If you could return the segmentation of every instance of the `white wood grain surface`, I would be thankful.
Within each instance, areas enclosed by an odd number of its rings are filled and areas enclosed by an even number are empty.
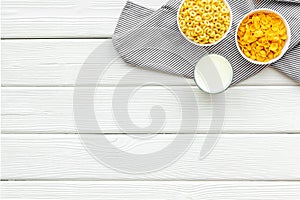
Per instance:
[[[34,181],[24,183],[20,182],[2,182],[3,191],[2,195],[4,198],[25,199],[53,199],[78,200],[86,199],[93,200],[138,200],[142,199],[149,200],[208,200],[231,200],[235,199],[244,200],[292,200],[300,199],[300,184],[296,182],[210,182],[137,182],[129,182],[125,181],[113,182],[98,182],[96,181],[78,182],[58,181],[60,182]]]
[[[194,85],[192,88],[175,86],[166,88],[162,86],[147,86],[142,88],[126,87],[120,87],[118,91],[118,95],[114,94],[115,88],[111,87],[101,87],[97,88],[94,97],[94,107],[96,116],[102,132],[107,133],[122,133],[122,127],[116,122],[113,111],[116,111],[115,115],[120,115],[128,111],[132,121],[137,127],[145,127],[149,125],[151,121],[150,111],[153,106],[159,105],[165,110],[166,116],[166,120],[160,133],[177,133],[178,130],[184,133],[189,130],[184,127],[189,127],[187,123],[181,130],[180,127],[182,112],[189,112],[198,107],[199,112],[198,116],[199,122],[198,133],[206,133],[210,128],[212,117],[213,109],[224,109],[225,114],[223,130],[224,133],[299,133],[300,129],[299,118],[300,120],[300,88],[297,86],[282,86],[248,87],[240,86],[229,89],[225,94],[226,95],[225,102],[220,102],[212,106],[210,96],[202,92]],[[73,88],[51,87],[26,88],[22,87],[12,88],[14,87],[2,88],[2,102],[3,106],[2,115],[2,131],[5,133],[77,133],[73,113]],[[126,98],[127,93],[132,93],[128,106],[119,108],[112,107],[112,98]],[[98,133],[101,131],[91,128],[91,119],[84,119],[86,126],[89,130],[89,133]],[[197,103],[193,105],[192,100],[195,98],[188,95],[191,90],[195,96]],[[184,95],[181,102],[177,99],[180,94]],[[142,133],[148,133],[148,129],[143,129]],[[215,117],[214,120],[223,120],[223,118]],[[161,115],[155,117],[162,121]]]
[[[175,180],[179,181],[188,180],[294,180],[300,180],[300,166],[299,162],[300,152],[300,135],[296,134],[252,134],[238,135],[226,134],[222,135],[219,142],[211,154],[205,160],[198,160],[201,147],[206,135],[198,135],[190,149],[174,164],[160,171],[141,175],[135,175],[117,172],[101,164],[90,155],[82,144],[78,135],[70,134],[47,134],[38,136],[35,134],[4,134],[2,137],[2,148],[5,153],[2,156],[2,179],[31,180],[117,180]],[[108,135],[106,136],[109,141],[123,151],[134,153],[147,153],[157,151],[174,140],[174,135],[169,135],[160,135],[148,140],[140,140],[123,135]],[[90,135],[96,140],[100,136]]]
[[[111,37],[122,9],[126,2],[126,0],[60,0],[50,1],[28,0],[3,0],[2,5],[3,16],[2,23],[2,37],[7,38],[75,38],[82,37],[86,38],[97,37]],[[153,8],[159,8],[166,0],[133,0],[137,3]]]
[[[134,68],[117,58],[108,68],[103,63],[104,56],[100,54],[97,62],[90,64],[93,68],[91,72],[100,68],[106,68],[105,73],[95,94],[95,111],[103,131],[111,142],[120,149],[133,153],[149,152],[161,149],[171,142],[179,128],[181,120],[181,106],[175,96],[165,88],[185,93],[192,87],[198,101],[200,125],[197,130],[197,138],[189,150],[176,163],[160,171],[143,175],[133,175],[117,172],[101,164],[88,153],[81,142],[73,118],[73,91],[78,73],[88,56],[98,47],[102,45],[104,50],[113,53],[105,44],[109,42],[121,11],[127,0],[58,0],[50,1],[28,0],[2,0],[2,7],[2,54],[2,87],[1,118],[2,131],[1,138],[1,180],[1,199],[107,199],[113,200],[126,199],[158,199],[249,200],[300,200],[300,106],[299,102],[300,94],[299,84],[270,68],[226,91],[226,113],[222,135],[218,144],[210,156],[201,162],[197,159],[211,121],[212,107],[209,96],[204,94],[197,89],[193,81],[143,69],[139,69],[135,76],[123,83],[118,81]],[[132,97],[129,106],[129,113],[132,120],[138,127],[145,127],[151,122],[150,111],[152,106],[161,105],[166,111],[166,121],[164,129],[157,136],[149,140],[139,140],[122,135],[123,131],[114,120],[112,105],[113,94],[116,88],[121,88],[121,97],[130,90],[148,82],[154,76],[163,79],[165,87],[151,85],[138,89]],[[168,0],[134,0],[134,2],[156,9]],[[195,108],[188,97],[183,100],[189,109]],[[148,131],[143,131],[134,137],[142,136]],[[86,126],[90,127],[90,122],[86,119]],[[118,113],[126,112],[125,108]],[[178,133],[187,133],[183,130]]]
[[[74,86],[77,77],[80,69],[87,58],[97,47],[102,46],[105,52],[111,50],[107,43],[111,40],[95,39],[61,39],[43,40],[6,40],[2,41],[2,86]],[[123,62],[120,58],[111,63],[107,67],[102,60],[104,56],[100,54],[91,65],[95,71],[100,68],[106,69],[100,81],[101,86],[117,86],[120,79],[133,69],[133,67]],[[193,80],[189,80],[178,77],[178,78],[164,73],[156,72],[140,68],[136,71],[136,75],[126,81],[126,85],[138,85],[143,84],[154,76],[165,80],[164,85],[195,85]],[[279,86],[286,85],[300,85],[289,78],[273,69],[267,69],[262,72],[238,85],[275,85]],[[114,59],[114,53],[111,52],[111,59]],[[123,82],[121,85],[125,85]]]

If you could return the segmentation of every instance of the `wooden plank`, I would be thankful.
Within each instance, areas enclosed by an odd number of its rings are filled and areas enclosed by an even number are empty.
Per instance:
[[[2,37],[7,38],[55,38],[102,37],[111,37],[122,9],[125,4],[126,0],[79,0],[75,1],[71,0],[57,0],[48,2],[36,0],[4,0],[2,3],[2,29],[3,27]],[[152,8],[159,8],[166,0],[154,0],[150,1],[144,0],[135,0],[135,2]]]
[[[98,87],[94,95],[94,109],[97,120],[101,127],[101,131],[105,133],[123,133],[125,126],[120,127],[121,121],[117,121],[115,116],[124,116],[124,113],[128,113],[129,117],[125,116],[123,120],[130,118],[137,127],[129,130],[124,130],[128,133],[148,133],[157,132],[143,127],[149,126],[152,120],[161,121],[165,118],[165,122],[159,132],[164,133],[190,133],[194,118],[190,113],[185,119],[185,123],[181,128],[182,113],[191,112],[198,107],[198,117],[199,123],[196,129],[197,133],[207,133],[211,128],[212,119],[220,125],[224,121],[222,133],[300,133],[300,128],[299,120],[300,118],[300,107],[299,103],[300,95],[300,87],[296,86],[245,87],[241,86],[232,88],[227,91],[224,99],[212,105],[211,96],[202,92],[196,87],[182,87],[147,86],[143,87],[119,87],[117,91],[115,87]],[[5,133],[77,133],[77,129],[74,122],[73,107],[73,96],[74,88],[39,87],[37,88],[10,87],[6,88],[2,88],[2,131]],[[99,133],[100,130],[92,127],[93,120],[84,117],[85,127],[88,133]],[[156,105],[161,106],[165,112],[165,117],[161,114],[151,117],[150,113],[151,108]],[[214,110],[224,110],[226,113],[224,118],[212,115]],[[112,102],[116,99],[129,102],[128,104],[118,107]],[[87,105],[88,103],[80,103],[80,105]],[[83,99],[87,95],[82,95]],[[128,94],[132,95],[127,98]],[[181,100],[177,99],[182,96]]]
[[[46,197],[50,199],[79,200],[83,199],[96,200],[123,200],[127,199],[136,200],[144,199],[151,200],[163,199],[188,200],[194,200],[198,199],[205,200],[230,200],[234,199],[245,200],[259,200],[263,199],[290,200],[295,200],[300,198],[300,186],[299,182],[144,182],[100,182],[96,181],[90,182],[66,181],[52,182],[39,181],[21,182],[2,182],[2,194],[3,198],[24,199],[42,199]]]
[[[199,160],[199,153],[206,135],[198,135],[190,148],[174,164],[156,172],[141,174],[131,174],[118,172],[96,161],[83,145],[78,135],[72,134],[2,134],[2,179],[15,180],[109,180],[187,180],[287,180],[291,181],[300,180],[300,166],[299,162],[300,152],[300,134],[233,134],[223,134],[217,145],[210,155],[203,160]],[[135,154],[157,152],[174,140],[175,135],[168,134],[166,135],[157,135],[146,140],[133,138],[125,135],[106,135],[106,138],[115,146],[124,151]],[[88,135],[94,139],[101,136]]]
[[[108,66],[104,64],[104,56],[101,52],[109,52],[110,59],[115,59],[115,54],[111,48],[110,40],[93,39],[89,40],[81,39],[74,40],[70,39],[65,39],[55,40],[6,40],[2,41],[2,86],[74,86],[79,72],[88,57],[97,47],[102,46],[104,50],[100,50],[98,55],[89,66],[91,66],[91,74],[100,68],[105,72],[100,80],[101,86],[108,86],[125,85],[125,83],[118,83],[128,72],[136,68],[125,64],[119,57]],[[169,75],[164,73],[156,72],[139,68],[135,70],[135,74],[126,81],[126,85],[139,85],[143,84],[148,80],[152,80],[153,76],[163,80],[165,85],[195,85],[193,80],[186,79]],[[255,85],[300,85],[273,69],[266,69],[257,75],[239,84],[244,86]],[[85,86],[91,85],[88,82]]]

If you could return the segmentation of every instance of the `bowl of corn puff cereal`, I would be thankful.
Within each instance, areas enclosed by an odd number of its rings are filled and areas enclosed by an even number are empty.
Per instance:
[[[259,64],[264,65],[273,63],[280,59],[286,52],[289,48],[291,36],[291,32],[288,24],[284,17],[279,13],[273,10],[269,9],[257,9],[247,14],[240,22],[236,31],[236,44],[238,49],[242,56],[250,62],[255,64]]]
[[[178,11],[177,16],[177,21],[178,27],[181,33],[187,40],[196,45],[201,46],[211,46],[216,44],[223,40],[226,37],[230,30],[232,25],[232,14],[230,6],[226,0],[184,0],[181,4]]]

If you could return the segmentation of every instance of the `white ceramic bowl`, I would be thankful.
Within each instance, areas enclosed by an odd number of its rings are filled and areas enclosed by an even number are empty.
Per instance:
[[[188,38],[182,31],[179,24],[179,17],[180,9],[185,1],[186,0],[183,0],[180,6],[179,7],[177,14],[177,25],[180,31],[180,32],[184,38],[188,40],[190,42],[196,45],[201,46],[212,46],[217,44],[223,40],[227,36],[231,29],[232,25],[232,20],[233,16],[232,15],[232,11],[230,6],[227,1],[228,0],[223,0],[229,9],[230,11],[230,25],[227,31],[221,39],[212,44],[200,44],[193,41]]]
[[[279,13],[273,10],[265,8],[261,9],[257,9],[252,11],[244,16],[244,17],[240,22],[236,30],[235,36],[236,44],[237,47],[241,55],[247,60],[252,63],[262,65],[267,65],[275,62],[282,58],[289,48],[291,39],[291,31],[288,23],[284,17]],[[270,13],[274,13],[280,17],[284,23],[287,30],[287,39],[284,48],[282,49],[282,53],[277,57],[267,62],[265,62],[255,61],[247,57],[242,51],[239,46],[238,41],[238,30],[243,21],[250,15],[257,13],[260,13],[258,12]]]

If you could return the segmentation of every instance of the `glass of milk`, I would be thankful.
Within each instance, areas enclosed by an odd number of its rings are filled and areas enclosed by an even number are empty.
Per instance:
[[[223,92],[231,85],[233,78],[233,71],[232,67],[230,63],[227,59],[222,56],[215,54],[211,54],[203,57],[199,60],[195,68],[194,75],[194,79],[198,87],[205,92],[211,94],[215,94]]]

